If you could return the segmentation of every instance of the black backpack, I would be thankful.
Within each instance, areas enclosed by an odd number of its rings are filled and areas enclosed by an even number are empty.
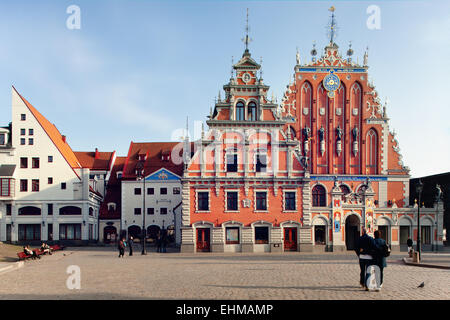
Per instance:
[[[390,255],[391,250],[389,246],[387,244],[383,244],[380,248],[381,254],[383,257],[389,257]]]

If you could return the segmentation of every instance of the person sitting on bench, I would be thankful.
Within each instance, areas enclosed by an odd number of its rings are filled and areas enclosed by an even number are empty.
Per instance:
[[[32,259],[39,258],[39,259],[41,258],[37,255],[35,251],[32,251],[29,247],[29,245],[28,245],[24,247],[24,253],[32,257]]]
[[[43,242],[40,248],[40,250],[44,252],[44,254],[47,253],[49,253],[49,255],[53,254],[51,253],[51,249],[49,245],[44,242]]]

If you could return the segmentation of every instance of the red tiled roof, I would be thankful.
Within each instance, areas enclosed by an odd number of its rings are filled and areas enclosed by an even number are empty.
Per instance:
[[[13,86],[14,91],[16,92],[23,101],[47,134],[57,148],[68,163],[73,169],[82,168],[76,156],[72,150],[58,130],[55,125],[50,122],[35,108],[22,96],[18,92]]]
[[[115,151],[111,152],[98,152],[96,148],[96,151],[92,152],[81,152],[76,151],[74,152],[80,163],[83,168],[88,168],[91,170],[99,170],[110,171],[112,163],[115,155]]]
[[[148,154],[144,164],[145,177],[157,171],[162,168],[164,168],[180,176],[183,174],[183,163],[179,164],[175,164],[171,158],[168,160],[162,160],[162,155],[171,155],[172,151],[180,142],[157,142],[137,143],[131,142],[129,150],[123,171],[123,179],[136,179],[135,169],[138,162],[138,154]],[[182,152],[181,148],[180,152]]]

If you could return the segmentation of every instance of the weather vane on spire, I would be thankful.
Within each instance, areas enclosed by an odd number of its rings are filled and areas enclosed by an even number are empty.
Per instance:
[[[330,40],[330,44],[333,44],[334,42],[334,38],[336,37],[337,31],[337,27],[334,14],[335,8],[334,6],[331,6],[328,10],[332,13],[331,20],[328,26],[328,32]]]
[[[241,40],[245,43],[246,49],[245,51],[248,52],[248,45],[252,40],[249,36],[249,29],[250,31],[248,20],[248,9],[247,7],[246,24],[246,29],[245,27],[246,33],[245,38],[244,38]]]

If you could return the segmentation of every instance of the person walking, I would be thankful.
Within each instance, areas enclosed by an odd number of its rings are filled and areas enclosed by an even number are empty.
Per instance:
[[[124,238],[121,238],[118,244],[119,254],[118,258],[122,257],[123,259],[125,249],[125,245]]]
[[[129,256],[132,256],[133,254],[133,238],[131,235],[128,242],[129,248]]]
[[[156,236],[156,238],[157,252],[161,253],[159,252],[161,252],[161,245],[162,245],[161,241],[162,241],[161,233],[159,230]]]
[[[361,287],[368,291],[367,284],[366,285],[367,275],[366,271],[368,266],[374,264],[374,259],[373,254],[376,249],[375,243],[373,238],[367,234],[366,230],[364,227],[362,230],[362,234],[358,240],[356,244],[355,251],[359,258],[360,270],[360,283]]]
[[[386,261],[386,257],[383,254],[383,249],[382,249],[386,244],[385,240],[381,238],[381,232],[382,231],[378,230],[374,232],[375,239],[374,240],[375,244],[377,247],[377,253],[375,259],[375,263],[380,269],[380,286],[375,290],[380,291],[383,284],[383,270],[387,265]]]

